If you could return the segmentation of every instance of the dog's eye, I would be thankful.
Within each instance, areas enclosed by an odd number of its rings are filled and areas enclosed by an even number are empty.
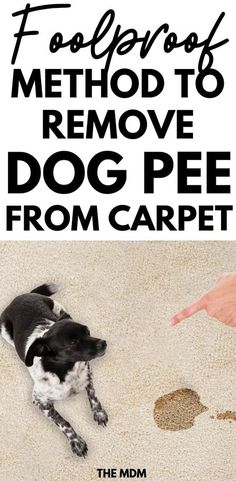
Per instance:
[[[76,339],[71,339],[69,343],[70,345],[74,345],[79,341]]]

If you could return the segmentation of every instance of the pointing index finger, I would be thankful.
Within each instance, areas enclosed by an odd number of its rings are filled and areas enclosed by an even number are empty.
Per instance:
[[[191,316],[204,308],[204,306],[203,297],[196,302],[189,306],[185,308],[181,311],[175,315],[171,318],[170,323],[172,326],[177,324],[182,321],[182,320]]]

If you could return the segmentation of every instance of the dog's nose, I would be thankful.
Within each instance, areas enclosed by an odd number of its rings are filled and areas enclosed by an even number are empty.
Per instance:
[[[97,344],[97,348],[100,350],[105,349],[107,345],[106,341],[104,340],[99,340]]]

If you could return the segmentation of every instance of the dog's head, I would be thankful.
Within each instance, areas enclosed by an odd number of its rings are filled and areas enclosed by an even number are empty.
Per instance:
[[[25,361],[26,366],[32,366],[35,356],[48,358],[58,363],[64,363],[82,361],[89,361],[104,354],[106,349],[106,341],[101,339],[91,337],[89,329],[85,326],[77,323],[71,320],[64,320],[64,319],[55,323],[43,337],[37,338],[29,348],[26,354]]]

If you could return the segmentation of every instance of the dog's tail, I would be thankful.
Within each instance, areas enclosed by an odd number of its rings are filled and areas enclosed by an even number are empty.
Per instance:
[[[58,291],[58,286],[57,288],[56,284],[50,284],[44,283],[46,284],[41,285],[38,287],[32,290],[31,293],[35,293],[47,296],[50,296],[54,294]]]

